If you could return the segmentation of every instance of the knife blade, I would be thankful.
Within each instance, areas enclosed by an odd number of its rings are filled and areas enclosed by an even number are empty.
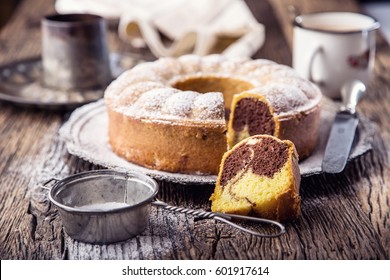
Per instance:
[[[348,112],[339,112],[336,116],[333,124],[331,130],[328,140],[322,164],[322,171],[328,173],[339,173],[344,170],[346,163],[348,159],[355,135],[355,133],[359,120],[355,114],[351,114]]]
[[[346,165],[351,149],[355,136],[356,129],[359,122],[359,120],[356,114],[356,107],[358,102],[365,92],[366,88],[362,82],[355,80],[345,84],[341,90],[344,104],[336,115],[334,122],[331,129],[329,138],[326,146],[322,163],[322,171],[328,173],[339,173],[343,171]]]

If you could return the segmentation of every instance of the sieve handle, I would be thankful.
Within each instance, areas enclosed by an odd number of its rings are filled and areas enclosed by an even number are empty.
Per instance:
[[[46,181],[41,185],[39,186],[42,188],[46,190],[49,190],[50,191],[52,186],[50,187],[46,186],[48,185],[52,182],[54,181],[56,183],[60,181],[60,179],[56,178],[52,178],[50,179],[49,179]]]
[[[280,236],[286,232],[285,227],[281,223],[272,220],[254,217],[231,214],[226,214],[214,212],[210,212],[202,210],[196,210],[180,207],[169,205],[165,202],[158,200],[152,201],[152,205],[171,211],[180,213],[193,215],[202,218],[214,219],[229,225],[242,231],[246,232],[255,236],[262,237],[271,238]],[[275,226],[280,230],[274,234],[265,234],[255,231],[246,228],[239,225],[232,221],[233,220],[250,221]]]

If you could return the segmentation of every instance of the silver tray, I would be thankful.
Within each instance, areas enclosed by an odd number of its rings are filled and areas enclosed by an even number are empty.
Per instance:
[[[131,163],[116,155],[111,149],[107,141],[108,121],[104,100],[100,100],[83,106],[74,111],[67,122],[60,128],[60,137],[65,141],[69,153],[80,157],[95,164],[121,171],[132,170],[142,172],[156,179],[169,181],[184,184],[215,184],[217,176],[212,175],[172,173],[150,169]],[[322,106],[320,132],[317,145],[312,155],[299,163],[300,171],[302,176],[309,176],[321,173],[321,164],[329,132],[338,106],[334,103],[330,101],[324,101]],[[372,148],[372,143],[376,127],[372,122],[365,118],[359,117],[360,119],[354,144],[349,159],[349,161],[363,154]]]
[[[4,101],[23,106],[57,110],[58,109],[73,109],[82,105],[102,98],[104,92],[104,88],[92,90],[76,90],[66,91],[48,88],[42,85],[42,65],[40,57],[33,57],[8,64],[0,66],[0,101]],[[143,61],[133,55],[114,53],[110,53],[110,64],[112,73],[114,79],[124,71]]]

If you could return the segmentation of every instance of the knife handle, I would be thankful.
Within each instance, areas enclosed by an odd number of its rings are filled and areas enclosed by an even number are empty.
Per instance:
[[[356,107],[359,101],[366,91],[366,87],[361,81],[357,80],[353,80],[353,81],[346,82],[341,89],[342,101],[343,104],[340,109],[342,111],[347,111],[352,114],[356,114]]]

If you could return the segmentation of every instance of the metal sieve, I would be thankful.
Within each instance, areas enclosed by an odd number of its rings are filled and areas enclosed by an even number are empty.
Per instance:
[[[277,237],[286,232],[283,225],[275,221],[253,217],[219,213],[188,209],[169,205],[154,198],[158,192],[158,185],[156,181],[148,176],[141,173],[132,171],[126,172],[119,172],[112,170],[98,170],[96,171],[89,171],[69,176],[63,179],[51,179],[43,184],[44,188],[50,190],[49,195],[50,201],[57,206],[66,233],[73,239],[89,243],[100,244],[105,244],[123,241],[135,236],[145,230],[148,222],[150,205],[161,207],[167,210],[193,215],[202,218],[212,218],[259,237]],[[258,222],[273,225],[279,229],[277,233],[271,234],[263,234],[241,226],[231,221],[238,220]],[[56,181],[52,187],[46,187],[51,181]]]

